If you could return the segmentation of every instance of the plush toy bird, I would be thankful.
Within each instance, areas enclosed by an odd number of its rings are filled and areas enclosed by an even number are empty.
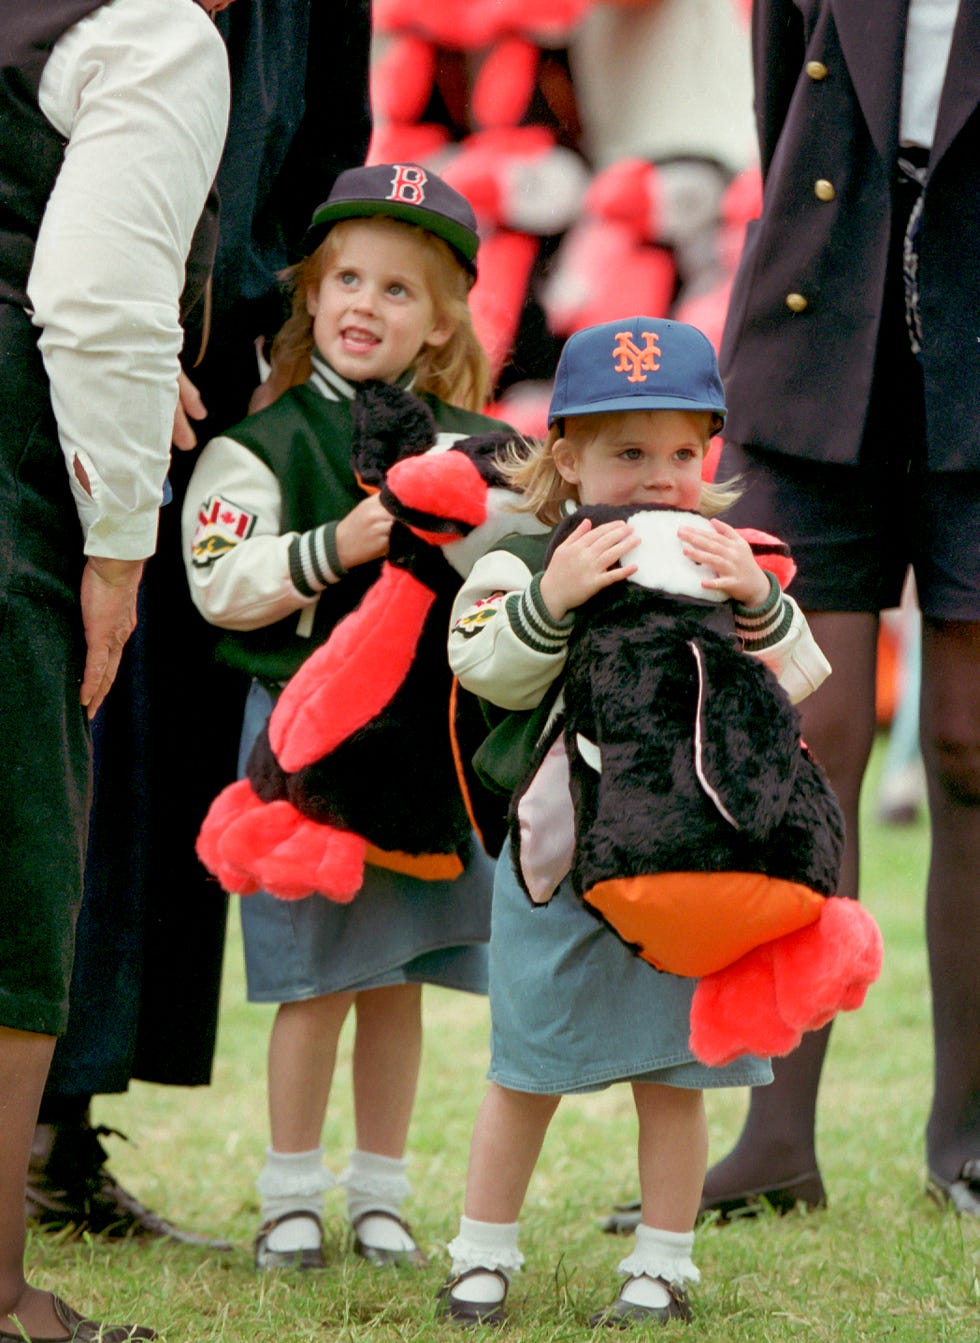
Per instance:
[[[518,872],[532,901],[546,903],[565,874],[589,910],[658,970],[699,979],[691,1012],[691,1048],[702,1061],[717,1066],[745,1053],[785,1054],[838,1011],[859,1006],[881,967],[881,939],[873,918],[854,901],[836,897],[844,829],[839,807],[819,767],[801,741],[798,714],[772,672],[758,658],[746,655],[736,642],[732,606],[721,593],[701,588],[703,569],[682,555],[677,526],[711,526],[700,515],[657,506],[642,508],[580,507],[556,533],[552,547],[587,516],[597,524],[624,517],[642,539],[629,558],[640,566],[632,579],[609,587],[580,608],[569,642],[562,716],[542,742],[511,807],[511,834]],[[786,572],[778,541],[757,533],[751,536],[761,566]]]
[[[354,405],[353,469],[367,490],[376,489],[396,521],[380,576],[362,600],[288,682],[251,754],[246,778],[226,788],[213,803],[199,834],[198,855],[227,890],[245,895],[262,888],[288,900],[319,893],[341,903],[352,899],[362,884],[365,861],[427,879],[453,878],[464,869],[472,829],[457,773],[450,730],[451,679],[444,645],[452,599],[478,548],[516,527],[495,461],[509,436],[502,432],[435,445],[435,426],[425,403],[392,385],[370,382],[360,386]]]

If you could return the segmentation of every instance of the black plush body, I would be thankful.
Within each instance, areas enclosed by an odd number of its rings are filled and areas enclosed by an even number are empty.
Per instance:
[[[283,769],[269,742],[269,724],[258,736],[248,761],[247,775],[256,794],[266,803],[284,798],[310,820],[361,835],[380,849],[414,853],[458,853],[465,860],[472,830],[459,787],[449,731],[449,709],[452,678],[446,655],[446,630],[459,579],[439,552],[421,544],[404,529],[394,528],[389,563],[419,576],[421,552],[426,552],[425,583],[435,596],[404,679],[378,716],[374,717],[324,756],[292,773]],[[397,620],[397,612],[388,612],[385,618]]]
[[[570,640],[564,686],[565,716],[539,748],[511,809],[511,835],[518,852],[522,841],[519,804],[559,731],[564,735],[576,824],[571,883],[590,908],[589,893],[601,881],[668,873],[758,873],[799,884],[824,896],[836,893],[843,840],[842,814],[824,775],[801,742],[798,715],[770,669],[738,647],[731,606],[666,594],[628,581],[610,586],[579,610]],[[635,515],[640,509],[597,506],[581,508],[555,532],[552,549],[586,516],[598,523]],[[601,773],[588,763],[579,738],[599,748]]]

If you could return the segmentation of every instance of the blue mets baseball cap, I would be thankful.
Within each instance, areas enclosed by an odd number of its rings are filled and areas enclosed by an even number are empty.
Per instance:
[[[713,346],[705,335],[695,327],[665,318],[638,316],[588,327],[573,334],[564,345],[558,364],[548,418],[548,426],[565,417],[622,411],[673,409],[714,412],[722,422],[726,414],[724,391]]]
[[[323,240],[332,225],[340,220],[383,215],[417,225],[441,238],[450,245],[465,268],[472,276],[476,274],[475,260],[479,244],[475,213],[466,198],[433,172],[413,163],[391,163],[349,169],[339,174],[327,199],[315,209],[303,248],[309,253]]]

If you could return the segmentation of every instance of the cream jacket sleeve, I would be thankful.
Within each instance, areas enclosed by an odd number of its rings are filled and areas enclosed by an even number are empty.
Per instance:
[[[499,549],[479,558],[457,596],[450,623],[449,661],[464,688],[509,711],[533,708],[539,704],[552,681],[563,671],[567,655],[567,641],[573,625],[572,616],[555,623],[540,597],[537,578],[517,556]]]
[[[554,622],[540,597],[537,580],[518,557],[503,551],[495,551],[479,560],[457,596],[450,625],[449,654],[452,669],[466,689],[501,707],[512,710],[536,707],[553,679],[563,671],[567,653],[567,641],[575,619],[571,612],[562,622]],[[756,649],[747,641],[746,651],[766,663],[794,704],[802,700],[821,684],[831,670],[796,602],[775,587],[773,603],[752,629],[760,646]],[[751,622],[739,632],[746,635]]]
[[[225,48],[210,18],[194,0],[111,0],[68,30],[56,43],[44,71],[39,94],[40,109],[67,142],[63,164],[43,217],[28,287],[67,469],[90,555],[138,560],[152,553],[170,448],[182,335],[177,317],[187,253],[221,154],[228,118],[229,80]]]

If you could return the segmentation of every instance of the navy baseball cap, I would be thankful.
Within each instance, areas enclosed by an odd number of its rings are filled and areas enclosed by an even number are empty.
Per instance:
[[[319,245],[333,224],[344,219],[383,215],[418,225],[447,242],[470,273],[476,275],[475,260],[479,244],[475,214],[467,199],[434,173],[414,163],[375,165],[350,169],[339,174],[327,199],[315,211],[304,243],[308,253]]]
[[[565,417],[622,411],[669,409],[713,412],[723,422],[726,412],[724,393],[714,349],[707,337],[693,326],[663,318],[639,316],[588,327],[573,334],[565,343],[559,360],[548,417],[548,426]]]

